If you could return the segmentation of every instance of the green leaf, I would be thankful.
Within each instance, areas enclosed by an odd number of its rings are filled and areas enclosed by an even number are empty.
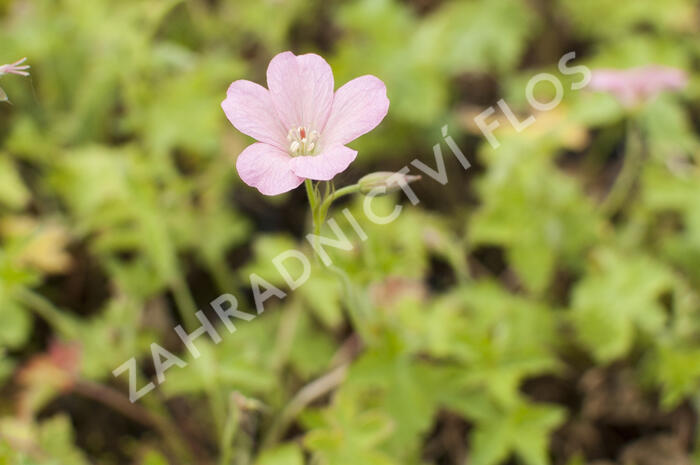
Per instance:
[[[363,399],[372,397],[374,401],[370,404],[380,407],[382,412],[393,419],[393,432],[385,447],[392,452],[392,456],[408,460],[418,454],[419,437],[427,431],[431,424],[433,416],[437,409],[437,396],[438,384],[435,372],[426,364],[414,359],[404,348],[395,335],[387,334],[381,346],[367,352],[352,365],[342,392],[350,398]]]
[[[600,250],[594,256],[589,274],[574,288],[571,315],[579,338],[586,347],[599,361],[607,362],[626,355],[632,347],[637,329],[650,335],[662,329],[666,318],[664,310],[659,299],[664,292],[671,292],[674,280],[669,271],[662,265],[647,257],[640,255],[626,256],[607,250]]]
[[[236,330],[232,335],[222,326],[217,327],[222,340],[218,345],[204,337],[194,343],[202,355],[195,360],[187,351],[176,354],[188,363],[184,368],[174,367],[166,372],[166,381],[161,387],[166,395],[171,396],[190,394],[210,393],[215,389],[221,389],[224,393],[235,390],[254,397],[269,393],[279,388],[274,367],[274,345],[280,319],[280,312],[272,314],[266,313],[248,322],[235,320]],[[269,350],[259,350],[266,346]]]
[[[277,447],[273,449],[266,450],[262,452],[256,461],[254,465],[304,465],[304,458],[302,450],[297,444],[289,443]]]
[[[563,12],[571,21],[575,27],[576,32],[586,37],[594,36],[613,37],[620,37],[631,31],[636,27],[644,25],[663,30],[682,30],[690,25],[693,8],[692,2],[684,0],[670,0],[662,4],[653,0],[621,0],[614,3],[610,3],[603,0],[593,0],[582,2],[575,0],[560,0],[559,4],[563,6]],[[605,14],[604,19],[600,17],[602,10]]]
[[[145,455],[142,461],[142,465],[168,465],[168,461],[166,457],[164,457],[161,453],[154,450],[149,450]]]
[[[435,356],[444,357],[459,362],[451,381],[458,387],[469,392],[479,391],[489,395],[498,405],[514,405],[520,397],[519,391],[520,383],[528,376],[554,371],[559,365],[550,350],[557,340],[557,333],[552,309],[538,302],[511,295],[494,283],[483,282],[476,285],[463,288],[437,301],[430,309],[431,318],[423,323],[429,336],[424,346]]]
[[[20,209],[26,206],[30,199],[31,195],[24,183],[11,159],[7,155],[0,153],[0,202],[13,209]],[[2,96],[0,88],[0,98]]]
[[[43,451],[63,465],[86,465],[89,463],[82,452],[74,444],[74,435],[70,420],[67,416],[57,415],[41,423],[39,427],[38,442]]]
[[[661,386],[662,392],[662,405],[669,410],[674,408],[687,397],[696,393],[700,387],[700,348],[695,344],[684,343],[676,340],[662,341],[656,348],[645,364],[645,370],[655,384]]]
[[[471,453],[469,463],[473,465],[495,465],[505,460],[510,453],[516,453],[526,465],[549,465],[548,452],[549,434],[564,421],[564,416],[561,408],[532,404],[523,402],[513,408],[499,413],[491,417],[481,420],[472,434],[471,441]]]
[[[598,221],[589,200],[585,198],[575,181],[559,172],[551,165],[549,147],[508,139],[497,149],[485,151],[490,167],[488,174],[478,186],[484,202],[471,219],[469,225],[469,236],[474,245],[491,244],[504,246],[510,263],[528,289],[536,293],[542,293],[550,283],[555,266],[559,260],[575,264],[579,255],[594,240]],[[547,183],[541,182],[542,178],[547,178]]]
[[[299,318],[294,339],[291,343],[291,347],[288,354],[283,355],[290,357],[290,362],[303,378],[307,379],[322,372],[328,368],[337,349],[337,345],[331,336],[323,331],[323,329],[316,325],[309,313],[302,313]],[[280,310],[283,312],[291,312],[298,311],[290,306]],[[286,321],[283,314],[280,321],[280,325],[285,325]]]
[[[306,302],[314,311],[314,312],[327,327],[334,329],[338,328],[343,322],[342,306],[342,286],[337,277],[329,274],[324,270],[314,267],[310,279],[302,286],[295,291],[300,293],[304,298]]]
[[[528,39],[537,29],[536,17],[526,3],[519,0],[483,0],[479,1],[456,1],[447,3],[422,22],[415,39],[417,55],[427,61],[426,65],[437,65],[447,73],[456,73],[470,71],[490,71],[503,72],[508,71],[517,65],[524,50]]]
[[[247,280],[249,275],[253,273],[257,274],[267,281],[274,285],[282,287],[286,286],[284,279],[273,262],[273,259],[284,252],[291,250],[298,250],[299,246],[290,236],[283,234],[275,234],[273,235],[262,235],[257,238],[253,244],[254,260],[247,265],[240,273],[240,277]],[[303,274],[303,265],[295,258],[291,258],[281,263],[289,273],[294,280]],[[310,254],[307,258],[311,260]]]
[[[383,452],[379,446],[391,435],[395,424],[389,417],[379,411],[373,410],[360,410],[356,402],[345,396],[341,395],[335,397],[333,405],[324,411],[322,416],[323,422],[320,426],[310,431],[304,438],[304,445],[314,453],[320,463],[329,465],[338,464],[352,464],[359,463],[371,465],[394,465],[398,464]]]
[[[32,326],[32,321],[31,314],[22,306],[7,295],[0,288],[0,319],[3,323],[0,326],[0,347],[8,347],[12,348],[19,347],[26,341],[30,334]]]

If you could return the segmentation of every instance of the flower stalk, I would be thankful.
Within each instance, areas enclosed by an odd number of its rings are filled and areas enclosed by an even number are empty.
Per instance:
[[[623,206],[635,184],[641,168],[644,156],[644,148],[641,133],[632,120],[630,120],[627,127],[627,130],[624,159],[622,167],[612,187],[600,206],[600,211],[606,216],[613,216]]]

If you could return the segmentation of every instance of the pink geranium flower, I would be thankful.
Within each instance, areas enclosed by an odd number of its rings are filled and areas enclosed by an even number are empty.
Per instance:
[[[591,89],[610,93],[614,96],[624,105],[628,107],[635,106],[650,99],[663,91],[672,90],[680,90],[686,86],[688,78],[685,72],[679,69],[653,65],[624,70],[604,69],[593,70],[591,81],[589,85]]]
[[[389,104],[384,83],[375,76],[367,75],[352,80],[334,92],[334,78],[329,64],[321,57],[315,54],[295,55],[290,52],[282,52],[272,59],[267,70],[268,89],[247,80],[237,80],[230,85],[222,107],[229,121],[241,132],[259,141],[244,149],[237,159],[236,167],[242,180],[266,195],[277,195],[295,188],[305,180],[329,180],[347,168],[357,155],[356,151],[348,148],[346,144],[376,127],[386,115]]]

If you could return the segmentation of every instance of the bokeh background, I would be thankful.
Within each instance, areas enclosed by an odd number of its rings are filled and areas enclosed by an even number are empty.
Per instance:
[[[3,75],[0,84],[9,99],[0,109],[0,463],[46,465],[120,464],[391,465],[437,464],[686,465],[700,462],[697,425],[700,396],[700,172],[698,168],[700,113],[700,6],[693,0],[235,0],[0,0],[0,64],[28,57],[31,77]],[[278,197],[265,197],[242,183],[234,170],[236,156],[250,141],[231,127],[219,106],[229,82],[243,78],[263,83],[268,59],[283,50],[321,53],[332,65],[337,85],[366,73],[385,80],[392,107],[380,127],[351,145],[361,152],[353,166],[334,181],[339,188],[374,170],[395,170],[417,157],[434,167],[432,146],[442,142],[450,182],[444,186],[426,177],[414,186],[422,202],[414,208],[400,195],[375,200],[390,209],[397,202],[406,205],[398,220],[385,227],[362,221],[370,238],[350,252],[334,251],[333,260],[350,278],[345,282],[318,265],[307,283],[217,344],[196,342],[203,356],[194,362],[172,330],[199,307],[211,316],[207,303],[225,291],[237,295],[245,308],[253,308],[247,275],[253,271],[284,288],[270,258],[291,246],[307,251],[308,209],[303,188]],[[569,88],[580,76],[561,76],[555,64],[570,50],[590,69],[659,64],[685,69],[691,80],[683,91],[661,95],[630,111],[605,94]],[[139,387],[154,377],[150,343],[156,342],[191,363],[167,370],[165,383],[135,404],[129,403],[127,376],[113,377],[111,371],[134,355],[139,361]],[[472,118],[503,97],[521,119],[534,113],[537,123],[518,134],[497,111],[499,149],[488,146]],[[560,76],[566,90],[563,102],[553,111],[536,113],[525,100],[526,81],[541,71]],[[631,151],[641,160],[617,209],[600,208]],[[474,166],[465,172],[442,141],[444,124]],[[343,202],[363,219],[360,198]],[[537,89],[547,100],[547,84]]]

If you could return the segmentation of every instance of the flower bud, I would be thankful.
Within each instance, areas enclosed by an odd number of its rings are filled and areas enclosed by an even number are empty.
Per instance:
[[[5,74],[15,74],[23,76],[29,76],[29,72],[25,71],[31,66],[22,64],[28,59],[25,57],[13,63],[9,64],[1,65],[0,68],[0,75]]]
[[[382,195],[397,191],[403,186],[420,179],[421,177],[417,175],[407,175],[400,172],[375,172],[362,177],[358,182],[362,194],[367,195],[371,193],[373,195]]]

